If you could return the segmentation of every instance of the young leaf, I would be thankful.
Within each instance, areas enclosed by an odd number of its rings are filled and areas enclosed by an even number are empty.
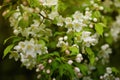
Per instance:
[[[99,18],[100,17],[101,17],[100,11],[96,11],[93,13],[93,17]]]
[[[77,46],[71,46],[73,47],[69,47],[69,49],[72,53],[73,54],[78,54],[79,52],[79,48],[75,47]]]
[[[95,25],[95,29],[98,34],[103,35],[104,29],[102,29],[106,26],[102,23],[98,23],[96,24]]]
[[[6,55],[7,55],[14,46],[14,44],[12,44],[8,46],[7,47],[4,51],[3,59]]]

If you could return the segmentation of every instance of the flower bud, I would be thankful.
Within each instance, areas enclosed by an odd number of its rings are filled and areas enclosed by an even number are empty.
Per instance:
[[[69,50],[65,50],[66,55],[69,55],[70,53],[70,51]]]
[[[48,75],[50,73],[50,69],[47,69],[46,72]]]
[[[76,62],[80,63],[82,60],[81,59],[77,57],[75,60],[76,60]]]
[[[97,22],[97,18],[93,18],[93,21],[96,22]]]
[[[67,40],[69,38],[66,36],[64,36],[64,40]]]
[[[40,73],[38,76],[37,74],[37,79],[40,79],[41,75]]]
[[[49,58],[48,63],[51,63],[53,61],[50,59]]]
[[[75,67],[74,70],[77,74],[78,73],[80,72],[80,69],[77,67]]]
[[[71,65],[73,62],[72,60],[69,60],[68,63],[69,64]]]

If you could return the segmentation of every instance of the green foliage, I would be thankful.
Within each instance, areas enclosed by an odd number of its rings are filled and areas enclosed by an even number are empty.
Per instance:
[[[13,43],[14,44],[20,41],[21,40],[25,39],[24,38],[16,36],[12,36],[10,37],[3,41],[5,42],[2,44],[5,44],[9,42]]]
[[[4,49],[4,53],[3,58],[9,53],[14,46],[14,44],[10,44],[12,45],[7,46],[5,50]]]
[[[114,67],[112,67],[112,71],[116,74],[119,74],[120,72],[119,70]]]
[[[92,50],[91,48],[87,47],[86,46],[86,51],[88,54],[89,59],[91,64],[93,65],[95,61],[95,54]]]
[[[69,47],[70,52],[71,50],[71,55],[75,55],[79,53],[79,48],[75,46],[70,46],[72,47]]]
[[[105,25],[102,23],[98,23],[96,24],[95,25],[95,29],[98,34],[103,35]]]
[[[33,7],[39,7],[40,6],[40,2],[37,0],[27,0],[30,6]]]

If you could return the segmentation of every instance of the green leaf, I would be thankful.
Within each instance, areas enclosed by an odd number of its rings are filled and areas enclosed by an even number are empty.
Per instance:
[[[101,16],[100,11],[95,11],[92,16],[93,17],[100,18]]]
[[[61,77],[64,73],[64,65],[61,64],[59,67],[59,73]]]
[[[30,6],[33,7],[39,7],[40,6],[40,2],[37,0],[27,0]]]
[[[50,56],[53,56],[51,57],[55,56],[59,57],[60,56],[58,52],[56,51],[52,53],[50,53]]]
[[[88,69],[88,67],[84,64],[80,64],[80,66],[79,67],[83,75],[87,75]]]
[[[79,52],[79,48],[76,47],[76,46],[73,46],[69,47],[69,49],[72,53],[72,55],[80,53]]]
[[[102,29],[106,26],[102,23],[98,23],[96,24],[95,25],[95,29],[98,34],[103,35],[104,29]]]
[[[15,12],[17,11],[12,11],[11,9],[11,11],[7,13],[4,17],[6,19],[7,19]]]
[[[41,39],[40,39],[38,43],[44,46],[46,45],[45,41]]]
[[[116,74],[120,73],[120,71],[114,67],[112,67],[112,72],[114,72]]]
[[[55,60],[51,63],[53,72],[57,69],[58,69],[59,65],[59,62]]]
[[[72,79],[75,75],[74,72],[74,70],[71,65],[70,65],[66,63],[65,65],[64,63],[64,67],[68,74],[69,71],[69,73],[68,77],[69,75]]]
[[[7,46],[5,50],[4,49],[4,53],[3,58],[9,53],[14,46],[14,44],[10,44],[12,45]]]
[[[54,36],[60,35],[64,35],[66,33],[64,32],[56,32],[55,31]]]
[[[59,0],[58,11],[59,12],[61,13],[66,10],[67,6],[64,2],[60,1]]]
[[[6,44],[8,40],[9,40],[17,36],[12,36],[10,37],[6,39],[5,39],[3,44]]]
[[[10,37],[6,39],[5,39],[3,44],[5,44],[9,41],[13,41],[11,42],[13,43],[17,42],[23,39],[24,38],[16,36],[12,36]]]
[[[94,53],[91,48],[87,47],[86,48],[86,52],[88,53],[88,57],[90,61],[91,64],[93,65],[95,61],[95,57]]]

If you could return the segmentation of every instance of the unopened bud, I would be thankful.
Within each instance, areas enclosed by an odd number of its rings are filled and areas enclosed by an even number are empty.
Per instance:
[[[50,59],[49,58],[48,63],[51,63],[53,61]]]
[[[47,69],[46,72],[48,75],[50,73],[50,69]]]
[[[70,51],[69,50],[65,50],[65,52],[68,56],[70,53]]]
[[[96,22],[97,22],[97,18],[93,18],[93,21]]]
[[[75,67],[74,70],[77,74],[78,73],[80,72],[80,69],[77,67]]]
[[[68,63],[69,64],[71,65],[73,62],[72,60],[69,60]]]

